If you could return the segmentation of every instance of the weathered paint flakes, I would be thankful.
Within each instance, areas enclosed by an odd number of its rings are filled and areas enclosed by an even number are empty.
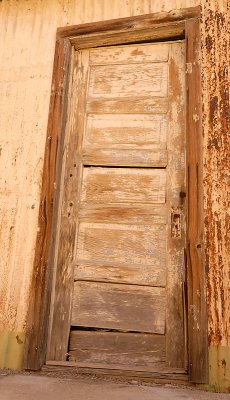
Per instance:
[[[206,264],[208,268],[207,290],[209,329],[209,343],[213,345],[230,345],[230,333],[228,327],[230,315],[229,270],[229,254],[230,248],[229,225],[230,211],[229,192],[230,179],[229,164],[230,160],[229,111],[229,33],[227,29],[227,10],[229,6],[223,1],[218,2],[209,0],[203,3],[202,28],[202,69],[203,103],[204,149],[204,178],[205,212],[206,254]]]

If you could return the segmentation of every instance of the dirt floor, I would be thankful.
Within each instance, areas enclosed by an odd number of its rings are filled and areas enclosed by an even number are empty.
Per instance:
[[[183,400],[230,400],[229,394],[220,394],[201,391],[193,388],[184,388],[167,385],[162,386],[150,384],[146,385],[141,385],[136,382],[131,383],[108,381],[97,379],[90,377],[64,378],[19,374],[9,374],[0,372],[0,400],[92,400]]]

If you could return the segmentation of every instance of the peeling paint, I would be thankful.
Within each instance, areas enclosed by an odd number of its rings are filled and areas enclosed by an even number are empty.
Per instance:
[[[230,267],[229,263],[230,241],[229,231],[230,211],[230,146],[229,123],[229,35],[227,29],[227,4],[223,1],[209,1],[204,2],[202,18],[202,70],[203,104],[204,163],[205,223],[206,249],[206,264],[208,272],[207,287],[209,334],[209,345],[230,345],[230,333],[229,329],[230,313],[230,298],[229,279]]]

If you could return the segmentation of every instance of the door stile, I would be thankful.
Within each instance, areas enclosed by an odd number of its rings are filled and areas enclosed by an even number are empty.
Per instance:
[[[199,19],[193,19],[186,22],[187,52],[187,68],[186,72],[187,78],[187,182],[187,202],[188,212],[187,219],[188,223],[187,238],[188,270],[188,318],[189,374],[192,382],[203,383],[208,381],[208,345],[207,322],[206,291],[205,264],[204,233],[204,211],[203,188],[203,159],[202,114],[201,81],[201,56],[200,33],[200,23]]]
[[[167,143],[168,151],[167,178],[167,193],[168,213],[167,236],[167,296],[166,319],[166,362],[169,367],[181,368],[185,368],[185,353],[186,349],[185,342],[183,289],[185,276],[184,275],[184,251],[186,238],[185,233],[186,229],[185,222],[185,201],[184,197],[186,183],[185,182],[185,122],[185,50],[184,41],[176,44],[171,44],[170,48],[169,63],[169,112],[168,139]]]
[[[51,241],[49,256],[49,262],[52,267],[52,285],[51,290],[50,309],[49,322],[47,344],[47,354],[50,354],[51,338],[54,312],[56,304],[55,305],[56,298],[55,294],[55,289],[57,273],[57,267],[59,247],[61,216],[64,191],[63,190],[64,184],[67,155],[68,146],[70,133],[70,119],[71,101],[73,89],[74,77],[74,73],[73,75],[75,61],[74,56],[74,50],[71,46],[70,63],[70,74],[69,85],[67,93],[66,107],[68,116],[66,119],[66,125],[65,125],[62,139],[63,143],[59,145],[57,172],[56,171],[55,189],[56,193],[55,195],[53,224],[52,228]]]
[[[49,352],[47,356],[47,360],[56,360],[65,361],[67,357],[69,336],[71,320],[71,305],[74,275],[73,272],[74,240],[78,227],[78,218],[77,220],[79,188],[81,183],[82,167],[81,150],[85,119],[85,103],[88,79],[89,51],[85,50],[84,52],[77,52],[76,61],[73,68],[73,81],[71,93],[71,103],[68,114],[69,118],[67,125],[68,129],[66,140],[67,152],[64,178],[61,190],[63,191],[61,210],[59,240],[56,245],[58,248],[56,272],[56,280],[53,297],[53,302],[55,306],[53,310],[52,323],[49,342]]]

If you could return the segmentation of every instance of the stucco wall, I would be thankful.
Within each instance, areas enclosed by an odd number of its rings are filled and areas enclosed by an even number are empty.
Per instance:
[[[61,26],[129,16],[194,6],[200,4],[199,0],[2,0],[0,4],[0,186],[0,300],[1,304],[0,323],[0,366],[20,367],[22,352],[17,349],[23,347],[34,253],[44,152],[49,104],[56,29]],[[202,29],[202,68],[204,117],[203,121],[204,131],[205,179],[204,183],[206,218],[206,264],[207,268],[209,332],[210,358],[219,369],[212,375],[230,376],[229,362],[221,354],[230,344],[230,334],[227,327],[230,322],[229,300],[230,296],[228,285],[229,276],[228,245],[227,239],[228,209],[226,194],[228,178],[226,154],[229,146],[224,104],[227,100],[225,87],[229,76],[227,52],[226,44],[227,36],[224,32],[227,22],[222,13],[228,10],[227,0],[201,0],[203,6]],[[224,384],[228,384],[228,378]],[[214,383],[218,382],[213,378]]]

